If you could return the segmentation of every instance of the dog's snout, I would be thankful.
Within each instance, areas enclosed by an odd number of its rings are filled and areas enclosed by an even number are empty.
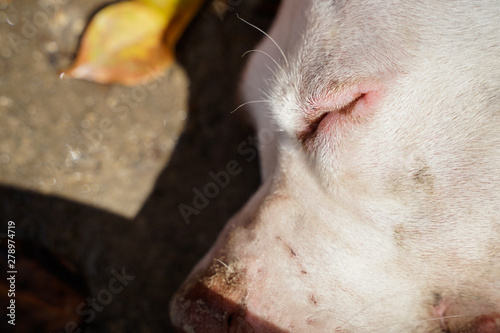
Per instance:
[[[172,301],[171,310],[172,322],[182,331],[187,333],[204,332],[227,332],[231,319],[236,308],[227,303],[222,296],[212,293],[201,283],[195,283],[192,288],[176,295]]]
[[[243,281],[243,273],[234,265],[229,265],[220,260],[214,260],[213,264],[203,272],[193,275],[177,293],[172,300],[170,314],[173,323],[181,332],[194,333],[249,332],[253,332],[245,321],[246,310],[244,305],[245,289]]]

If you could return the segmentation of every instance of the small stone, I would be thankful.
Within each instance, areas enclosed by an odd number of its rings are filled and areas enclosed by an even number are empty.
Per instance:
[[[5,107],[11,107],[13,103],[12,99],[6,96],[0,96],[0,106]]]
[[[181,120],[185,120],[187,117],[187,112],[184,110],[179,110],[178,115],[179,119]]]
[[[91,186],[88,184],[84,184],[82,188],[82,192],[85,193],[89,193],[91,190]]]
[[[45,51],[49,53],[55,53],[59,51],[59,47],[57,43],[55,41],[52,41],[45,43],[44,46]]]
[[[19,17],[11,15],[13,16],[7,16],[7,20],[6,21],[8,24],[13,26],[14,25],[18,23],[18,18]]]

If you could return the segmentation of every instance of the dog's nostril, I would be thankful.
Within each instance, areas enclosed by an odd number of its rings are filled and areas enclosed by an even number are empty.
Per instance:
[[[230,327],[231,327],[233,322],[234,316],[235,315],[231,314],[229,316],[228,314],[227,321],[227,326]]]
[[[233,300],[242,299],[236,296],[243,294],[238,289],[234,290],[224,283],[221,287],[220,284],[207,286],[207,280],[213,281],[214,277],[212,275],[211,279],[201,279],[194,283],[187,283],[173,298],[171,304],[170,314],[172,322],[176,327],[187,333],[212,333],[231,332],[237,325],[237,319],[239,315],[244,316],[243,306]]]

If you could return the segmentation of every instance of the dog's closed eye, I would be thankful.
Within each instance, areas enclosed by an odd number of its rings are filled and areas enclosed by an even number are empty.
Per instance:
[[[334,117],[336,118],[345,117],[351,114],[359,100],[363,98],[366,94],[361,94],[356,97],[350,102],[342,107],[333,109],[319,110],[321,113],[317,116],[315,118],[307,119],[306,128],[298,133],[297,138],[302,144],[305,144],[316,136],[318,128],[325,118],[330,117],[328,118]],[[316,111],[316,108],[313,109]]]
[[[344,123],[354,122],[365,117],[374,112],[376,104],[379,100],[381,95],[381,87],[370,85],[359,86],[345,92],[331,95],[327,98],[314,101],[310,106],[308,112],[305,113],[304,122],[302,128],[298,131],[296,136],[298,140],[302,145],[307,146],[318,137],[317,136],[326,131],[335,131]]]

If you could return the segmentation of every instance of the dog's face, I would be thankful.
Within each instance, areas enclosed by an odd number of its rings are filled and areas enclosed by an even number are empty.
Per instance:
[[[173,300],[171,314],[174,324],[188,332],[500,332],[500,1],[440,1],[284,0],[270,34],[281,50],[267,37],[250,60],[243,79],[242,90],[247,101],[263,101],[251,104],[261,148],[263,184],[253,198],[227,225],[218,240]]]

